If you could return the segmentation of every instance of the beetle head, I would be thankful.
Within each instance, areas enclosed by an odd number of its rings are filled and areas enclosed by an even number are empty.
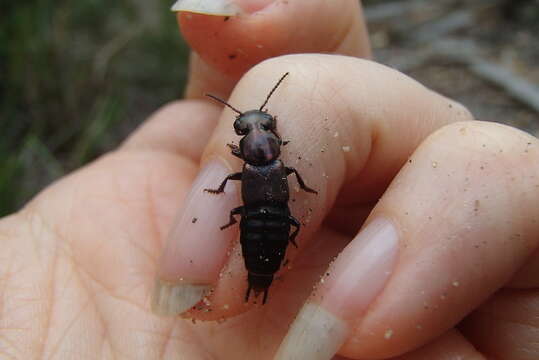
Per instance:
[[[235,108],[225,101],[211,94],[205,94],[209,97],[227,106],[238,114],[234,123],[234,128],[237,135],[244,136],[240,142],[240,149],[243,159],[248,163],[254,165],[264,165],[278,158],[280,154],[280,147],[283,143],[276,130],[276,118],[262,109],[268,102],[272,95],[284,79],[289,74],[288,72],[283,75],[272,89],[259,109],[243,112]]]
[[[254,130],[268,131],[273,132],[276,128],[276,123],[275,118],[271,115],[265,112],[258,110],[251,110],[241,114],[237,117],[234,123],[234,128],[237,135],[244,136],[250,132]]]

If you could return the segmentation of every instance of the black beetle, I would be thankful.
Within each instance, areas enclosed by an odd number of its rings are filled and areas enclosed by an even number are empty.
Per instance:
[[[240,228],[241,232],[240,241],[246,268],[248,272],[248,287],[244,301],[248,301],[252,289],[256,296],[264,290],[263,305],[267,299],[268,290],[273,280],[274,274],[279,270],[289,242],[297,247],[295,240],[300,228],[300,222],[292,216],[288,207],[289,191],[287,176],[294,173],[302,190],[316,194],[318,193],[306,185],[297,170],[291,167],[286,167],[279,158],[281,147],[289,143],[282,140],[276,129],[276,118],[263,110],[273,93],[289,73],[285,73],[269,93],[265,101],[259,109],[242,112],[233,107],[225,101],[212,95],[206,95],[224,104],[239,114],[234,123],[236,135],[243,136],[239,145],[228,144],[232,154],[245,161],[242,171],[227,176],[217,189],[205,189],[205,191],[216,194],[222,193],[228,180],[240,180],[243,205],[230,211],[230,222],[220,228],[222,230],[236,223],[235,215],[241,215]],[[296,228],[290,234],[291,226]]]

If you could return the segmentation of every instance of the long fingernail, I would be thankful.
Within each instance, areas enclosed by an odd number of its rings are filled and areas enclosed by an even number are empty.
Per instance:
[[[197,13],[208,15],[225,16],[234,16],[243,13],[253,13],[263,9],[275,1],[276,0],[178,0],[171,8],[172,11],[181,11]]]
[[[240,14],[242,11],[240,7],[236,5],[235,1],[229,0],[178,0],[171,8],[172,11],[180,11],[191,12],[209,15],[226,16],[234,16]]]
[[[298,359],[323,360],[331,359],[344,343],[349,335],[351,324],[361,316],[383,289],[395,265],[398,253],[398,234],[392,222],[382,218],[378,218],[369,223],[347,247],[342,252],[323,278],[312,300],[305,305],[295,320],[280,347],[275,359],[280,360],[294,360]]]
[[[212,160],[205,167],[194,182],[190,191],[167,239],[164,252],[159,264],[158,277],[153,294],[152,305],[154,312],[163,315],[177,315],[189,309],[202,299],[206,290],[215,282],[225,262],[229,245],[237,233],[238,229],[233,226],[221,232],[220,227],[228,222],[230,211],[239,201],[235,184],[228,183],[223,194],[211,194],[203,190],[208,188],[215,189],[231,171],[218,160]]]
[[[311,360],[326,359],[330,359],[338,350],[349,332],[347,323],[339,319],[318,305],[307,303],[302,309],[296,318],[288,334],[282,342],[275,359],[278,360],[300,360],[307,359]]]
[[[210,285],[198,285],[186,284],[170,283],[164,280],[157,279],[152,296],[152,310],[155,314],[165,316],[171,316],[179,314],[187,310],[196,304],[205,296],[206,292],[210,289]]]

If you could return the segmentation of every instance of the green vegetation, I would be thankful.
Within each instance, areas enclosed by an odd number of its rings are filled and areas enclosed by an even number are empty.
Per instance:
[[[116,1],[96,0],[32,0],[21,2],[9,1],[2,6],[2,20],[0,24],[0,143],[0,216],[14,211],[44,186],[56,178],[84,164],[117,145],[127,134],[161,104],[181,96],[185,77],[187,50],[179,35],[174,14],[169,11],[171,1],[123,0]]]

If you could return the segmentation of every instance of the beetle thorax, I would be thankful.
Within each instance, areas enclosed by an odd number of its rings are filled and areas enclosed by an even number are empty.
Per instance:
[[[240,149],[243,159],[248,163],[256,166],[265,165],[270,163],[278,158],[280,154],[281,141],[275,131],[276,122],[274,118],[268,113],[258,110],[251,110],[240,115],[236,120],[234,126],[236,133],[244,136],[240,142]]]
[[[257,129],[254,129],[241,139],[240,144],[240,151],[246,163],[257,166],[266,165],[277,159],[280,154],[280,141],[273,133]]]

